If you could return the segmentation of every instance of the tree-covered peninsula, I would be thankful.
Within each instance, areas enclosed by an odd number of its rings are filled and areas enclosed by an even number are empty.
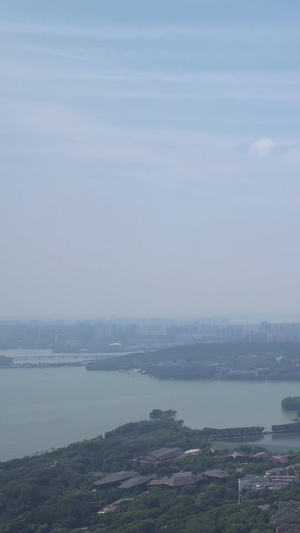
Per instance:
[[[102,436],[34,457],[27,457],[0,463],[0,533],[79,533],[83,531],[90,533],[196,533],[226,533],[271,532],[276,530],[271,519],[280,512],[280,501],[300,500],[300,485],[296,482],[285,490],[238,493],[238,477],[262,474],[279,456],[273,457],[259,449],[243,446],[239,452],[224,455],[213,450],[207,432],[186,427],[182,420],[176,420],[176,411],[154,409],[150,415],[150,420],[125,424]],[[300,456],[290,455],[291,460],[295,463],[300,463]]]
[[[144,353],[133,353],[118,357],[106,357],[86,364],[86,370],[99,370],[103,371],[112,370],[140,372],[162,379],[185,379],[189,380],[200,379],[253,380],[300,380],[300,343],[291,342],[275,343],[226,342],[228,343],[202,343],[191,345],[171,347]]]

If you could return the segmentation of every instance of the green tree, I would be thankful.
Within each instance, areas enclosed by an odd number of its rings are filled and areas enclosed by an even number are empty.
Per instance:
[[[168,409],[170,410],[163,411],[159,409],[154,409],[149,413],[150,420],[165,419],[175,419],[177,415],[177,414],[176,410]]]

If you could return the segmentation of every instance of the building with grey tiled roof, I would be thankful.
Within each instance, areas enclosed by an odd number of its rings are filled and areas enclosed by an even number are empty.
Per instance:
[[[228,472],[223,470],[219,470],[215,469],[216,470],[207,470],[204,472],[202,472],[202,475],[207,478],[211,479],[220,480],[226,480],[228,476]]]
[[[111,473],[106,476],[105,477],[94,482],[93,481],[93,485],[96,487],[102,487],[113,485],[115,485],[130,478],[134,477],[138,475],[136,472],[132,471],[121,471],[119,472]]]
[[[131,462],[135,463],[148,464],[159,464],[164,461],[168,461],[176,458],[185,457],[184,451],[180,448],[177,447],[173,448],[168,448],[163,448],[157,449],[139,457],[131,460]]]
[[[163,485],[176,488],[179,487],[190,485],[195,485],[204,480],[203,476],[201,475],[195,475],[190,471],[188,472],[183,472],[175,473],[169,476],[166,476],[162,478],[162,485]]]
[[[147,483],[152,478],[149,476],[136,476],[129,479],[128,479],[119,485],[118,488],[123,489],[131,489],[136,487]]]

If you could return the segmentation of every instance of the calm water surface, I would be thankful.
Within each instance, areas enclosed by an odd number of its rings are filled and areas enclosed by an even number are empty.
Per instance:
[[[160,381],[146,376],[115,372],[87,372],[84,367],[71,367],[67,368],[44,368],[0,369],[0,461],[66,445],[72,442],[92,438],[127,422],[147,419],[150,411],[155,408],[164,409],[176,409],[179,417],[183,419],[186,425],[193,428],[214,427],[228,427],[258,425],[270,430],[271,424],[288,423],[294,414],[281,411],[281,399],[286,396],[300,395],[300,383],[295,382],[203,381]],[[300,436],[293,436],[293,447],[300,447]],[[12,351],[0,351],[6,355],[12,355]]]

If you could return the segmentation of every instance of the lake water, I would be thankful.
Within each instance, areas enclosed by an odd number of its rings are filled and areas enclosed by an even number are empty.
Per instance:
[[[146,376],[127,373],[86,371],[84,367],[64,367],[62,368],[30,368],[0,369],[0,460],[23,456],[66,445],[70,443],[95,437],[127,422],[147,419],[152,409],[175,409],[186,425],[193,428],[246,426],[257,425],[270,429],[272,424],[289,423],[294,412],[284,412],[281,408],[281,398],[288,396],[300,396],[300,382],[206,381],[161,381]],[[300,434],[291,436],[291,440],[286,436],[266,436],[267,441],[300,448]],[[2,351],[2,355],[14,356],[13,350]],[[49,351],[42,350],[44,356],[49,356]]]

